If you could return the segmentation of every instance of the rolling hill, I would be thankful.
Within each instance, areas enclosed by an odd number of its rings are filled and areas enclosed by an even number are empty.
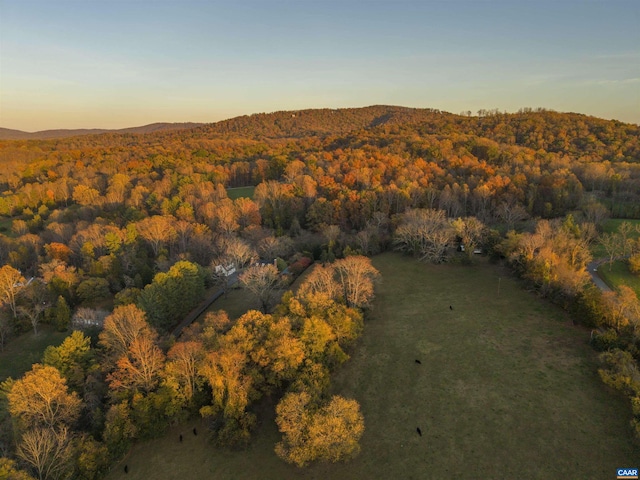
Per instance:
[[[100,134],[105,133],[122,133],[145,134],[162,131],[180,130],[193,128],[202,125],[198,123],[186,122],[188,123],[155,123],[143,126],[120,129],[64,129],[46,130],[35,132],[27,132],[0,127],[0,140],[41,140]]]

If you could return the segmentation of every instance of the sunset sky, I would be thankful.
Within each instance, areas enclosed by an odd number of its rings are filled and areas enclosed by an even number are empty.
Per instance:
[[[2,127],[30,131],[58,128],[120,128],[158,122],[211,122],[243,114],[322,107],[353,107],[381,104],[436,108],[455,113],[496,108],[512,112],[522,107],[542,107],[640,123],[640,0],[574,1],[569,0],[449,1],[339,1],[317,0],[234,2],[119,0],[54,1],[0,0],[0,123]]]

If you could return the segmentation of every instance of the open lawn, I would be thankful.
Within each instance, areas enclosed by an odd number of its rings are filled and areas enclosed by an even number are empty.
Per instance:
[[[260,302],[247,291],[240,287],[239,283],[229,289],[226,294],[214,301],[210,307],[199,317],[197,321],[202,321],[207,312],[212,311],[225,310],[231,320],[235,320],[251,309],[260,310]]]
[[[603,225],[603,232],[610,233],[617,232],[620,225],[625,222],[632,224],[634,226],[640,224],[640,220],[636,219],[608,219]],[[636,232],[632,232],[631,237],[638,238],[639,234]]]
[[[609,219],[602,225],[603,233],[612,233],[617,232],[620,225],[624,222],[629,223],[635,227],[635,226],[640,224],[640,220],[636,219]],[[592,256],[595,258],[604,258],[608,256],[606,250],[597,241],[592,245],[591,250]],[[640,235],[636,230],[632,230],[630,234],[630,238],[637,239]]]
[[[15,236],[12,231],[11,229],[13,221],[12,219],[8,217],[0,216],[0,234],[3,234],[10,237],[14,237]]]
[[[32,364],[41,362],[44,351],[48,345],[53,345],[58,346],[69,334],[69,332],[59,332],[47,325],[41,325],[39,329],[38,335],[34,335],[33,330],[16,338],[11,339],[5,347],[4,351],[0,352],[0,381],[4,381],[7,377],[18,378],[31,368]]]
[[[234,200],[241,197],[252,198],[255,190],[255,186],[250,186],[246,187],[240,187],[228,188],[227,191],[228,198]]]
[[[596,354],[588,346],[588,331],[573,326],[561,311],[520,288],[519,284],[499,268],[483,263],[472,267],[445,265],[432,267],[395,254],[383,254],[373,260],[383,277],[375,304],[366,321],[365,332],[350,361],[334,376],[333,391],[359,400],[366,422],[359,456],[347,463],[314,465],[302,470],[280,461],[272,451],[279,437],[272,415],[265,415],[252,443],[246,451],[226,452],[207,446],[203,433],[196,437],[190,433],[195,423],[175,427],[163,438],[138,444],[108,478],[153,479],[439,479],[460,478],[595,479],[614,478],[617,467],[638,465],[640,451],[633,444],[629,428],[630,408],[620,396],[606,389],[597,376]],[[178,443],[178,433],[186,434],[184,443]],[[129,465],[129,475],[123,473],[123,464]]]
[[[207,312],[213,311],[224,310],[228,313],[230,319],[235,320],[251,309],[260,310],[260,302],[249,292],[240,287],[239,283],[227,291],[227,294],[217,299],[212,304],[196,321],[202,321]],[[288,290],[296,291],[297,289],[314,267],[313,265],[308,268],[286,289],[279,293],[281,294]]]
[[[598,269],[598,273],[600,276],[611,288],[616,289],[621,285],[625,285],[631,287],[636,293],[639,299],[640,297],[640,276],[634,274],[629,270],[627,262],[623,260],[617,260],[610,265],[607,263],[601,265]]]

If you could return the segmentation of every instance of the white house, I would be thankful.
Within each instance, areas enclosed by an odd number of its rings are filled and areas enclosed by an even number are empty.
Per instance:
[[[223,275],[227,277],[236,272],[236,267],[232,264],[230,264],[226,266],[221,265],[217,265],[215,268],[215,273],[218,274]]]

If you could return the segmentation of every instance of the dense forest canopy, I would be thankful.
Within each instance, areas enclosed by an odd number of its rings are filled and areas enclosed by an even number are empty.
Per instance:
[[[360,109],[312,110],[251,115],[191,129],[142,135],[128,134],[108,134],[43,141],[5,141],[0,143],[0,214],[13,216],[24,213],[25,208],[35,211],[43,205],[50,209],[73,204],[109,212],[127,207],[149,214],[175,212],[179,203],[191,203],[198,222],[205,218],[197,212],[202,200],[195,191],[212,190],[215,185],[233,186],[256,185],[265,181],[287,179],[293,190],[286,195],[302,201],[303,206],[290,205],[286,228],[294,215],[304,223],[309,210],[320,197],[332,202],[352,197],[369,217],[375,210],[393,214],[412,206],[442,206],[451,214],[485,215],[502,204],[520,203],[532,215],[551,217],[578,206],[587,192],[603,200],[614,216],[640,216],[637,193],[640,189],[640,127],[586,116],[545,111],[525,111],[513,114],[483,111],[481,116],[459,116],[433,110],[378,106]],[[345,229],[360,228],[367,215],[358,220],[342,207],[335,207],[327,224],[338,223]],[[161,206],[166,199],[173,204]]]

